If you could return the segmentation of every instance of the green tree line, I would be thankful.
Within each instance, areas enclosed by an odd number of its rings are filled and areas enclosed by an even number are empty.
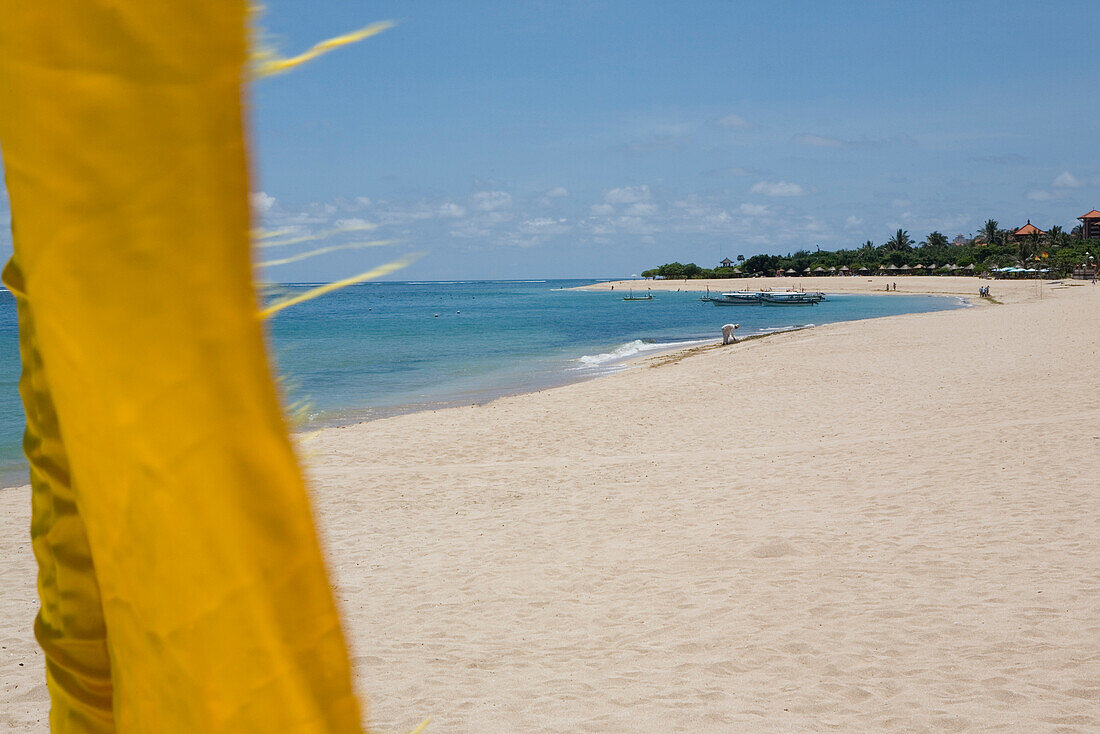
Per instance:
[[[973,272],[978,273],[1006,266],[1049,268],[1051,276],[1064,277],[1085,263],[1089,254],[1100,259],[1100,240],[1083,240],[1080,225],[1067,232],[1055,225],[1048,232],[1016,241],[1011,230],[1002,229],[995,220],[989,219],[974,237],[959,245],[952,244],[942,232],[933,231],[917,244],[906,230],[899,229],[882,244],[876,246],[870,239],[855,249],[799,251],[785,255],[758,254],[747,258],[739,254],[737,266],[708,268],[692,263],[671,262],[642,272],[642,277],[671,279],[728,278],[774,274],[778,271],[794,270],[800,275],[809,270],[847,267],[856,272],[863,268],[875,271],[891,266],[922,266],[922,271],[936,265],[934,272],[946,272],[943,267],[950,264],[963,268],[973,264]]]

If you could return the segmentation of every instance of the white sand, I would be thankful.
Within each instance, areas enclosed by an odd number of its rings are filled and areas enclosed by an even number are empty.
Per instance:
[[[432,715],[430,732],[855,731],[1098,731],[1100,715],[1100,287],[1044,288],[1041,302],[1034,283],[993,283],[993,295],[1007,304],[840,324],[695,352],[678,361],[665,355],[610,377],[471,407],[402,416],[322,433],[303,447],[313,467],[315,495],[363,690],[371,698],[371,723],[380,731],[401,731]],[[0,491],[0,730],[43,731],[46,709],[41,660],[30,635],[35,602],[27,526],[27,489]],[[897,278],[899,293],[923,288],[976,293],[975,279]],[[805,287],[833,291],[848,278]]]
[[[612,281],[586,286],[583,290],[633,290],[637,296],[649,291],[709,291],[717,293],[724,291],[743,290],[757,291],[766,289],[781,291],[790,289],[831,293],[874,293],[886,295],[886,285],[897,285],[896,293],[954,295],[977,299],[979,286],[989,286],[996,301],[1004,303],[1044,298],[1061,288],[1057,284],[1074,282],[1083,286],[1083,281],[1058,281],[1054,282],[1033,280],[1019,281],[990,280],[973,277],[870,276],[866,277],[808,277],[752,278],[696,280],[640,280]]]

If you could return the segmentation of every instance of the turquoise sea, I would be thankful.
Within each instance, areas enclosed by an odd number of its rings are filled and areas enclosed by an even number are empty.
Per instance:
[[[476,402],[593,377],[622,367],[623,361],[642,353],[719,339],[722,323],[740,322],[739,336],[825,323],[961,307],[959,299],[924,296],[837,295],[816,306],[753,306],[717,307],[699,301],[699,293],[657,292],[653,301],[623,302],[623,292],[571,290],[592,280],[559,281],[390,282],[361,284],[288,309],[269,321],[270,340],[289,401],[305,402],[306,428],[349,423],[405,412]],[[12,294],[0,289],[0,487],[26,483],[26,469],[20,447],[24,416],[16,391],[19,372],[15,309]],[[309,284],[266,287],[264,297],[270,299],[309,288]]]

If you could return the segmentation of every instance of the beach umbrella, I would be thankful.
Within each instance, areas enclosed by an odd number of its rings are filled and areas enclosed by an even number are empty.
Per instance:
[[[829,272],[833,273],[837,272],[837,268],[835,266],[831,266],[828,270]]]
[[[889,270],[893,270],[894,271],[899,270],[898,266],[894,265],[895,264],[890,264],[887,269]]]
[[[784,272],[787,274],[797,274],[795,270],[793,269],[788,269]]]
[[[864,266],[865,267],[860,267],[857,272],[869,272],[869,270],[868,268]]]
[[[896,268],[900,271],[909,270],[911,269],[909,265],[905,264]]]
[[[915,265],[913,269],[917,270],[924,269],[924,267],[923,265],[918,263],[919,264]]]
[[[934,263],[928,266],[929,271],[930,270],[934,270],[937,269],[937,265]]]
[[[972,263],[965,267],[966,270],[971,271],[975,270],[975,265]]]
[[[815,274],[819,272],[821,273],[828,272],[823,267],[819,266],[814,269]]]

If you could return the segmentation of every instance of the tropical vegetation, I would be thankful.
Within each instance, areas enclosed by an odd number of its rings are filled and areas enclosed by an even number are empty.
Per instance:
[[[916,272],[943,274],[960,270],[977,274],[1008,266],[1044,269],[1053,277],[1067,276],[1086,263],[1090,254],[1094,258],[1090,265],[1100,259],[1100,240],[1083,240],[1080,225],[1067,233],[1060,226],[1052,226],[1047,232],[1017,241],[1010,230],[1002,229],[996,220],[988,219],[975,236],[955,244],[941,232],[933,231],[917,244],[906,230],[899,229],[878,247],[870,239],[854,249],[826,250],[802,250],[784,255],[759,254],[746,258],[743,254],[737,257],[737,264],[727,267],[706,268],[693,263],[668,263],[641,273],[646,278],[684,279],[701,278],[729,278],[793,272],[800,275],[846,272],[877,272],[885,269],[906,267]]]

